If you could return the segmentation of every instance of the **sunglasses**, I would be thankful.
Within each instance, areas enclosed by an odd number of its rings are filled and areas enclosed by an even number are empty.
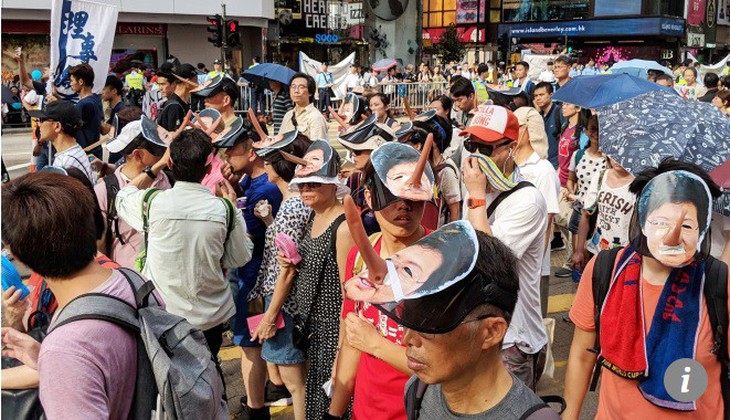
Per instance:
[[[323,184],[324,183],[309,182],[305,182],[307,183],[303,183],[299,184],[300,188],[301,189],[305,188],[306,189],[312,190],[320,188]]]
[[[512,140],[507,141],[496,145],[489,144],[485,144],[478,142],[472,141],[471,139],[467,139],[464,143],[464,147],[468,152],[473,153],[477,152],[485,156],[491,156],[495,150],[503,146],[511,144]]]

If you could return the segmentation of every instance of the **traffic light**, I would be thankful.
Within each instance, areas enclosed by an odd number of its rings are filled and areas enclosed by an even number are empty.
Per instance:
[[[214,35],[208,37],[208,41],[212,43],[216,47],[221,47],[223,42],[223,36],[222,17],[217,14],[213,16],[208,16],[206,19],[209,25],[206,30]]]
[[[232,48],[236,48],[234,47],[240,46],[240,35],[238,30],[239,26],[238,20],[227,20],[226,23],[226,34],[225,32],[227,47]]]

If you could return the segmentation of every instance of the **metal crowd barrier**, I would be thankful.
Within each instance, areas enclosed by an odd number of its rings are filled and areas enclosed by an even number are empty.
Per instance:
[[[392,84],[382,84],[375,87],[374,90],[384,93],[390,100],[390,106],[394,114],[398,115],[405,114],[405,99],[407,99],[411,109],[416,111],[421,112],[428,108],[428,105],[439,96],[447,93],[448,83],[444,82],[412,83],[401,83],[397,82]],[[257,95],[257,91],[249,86],[240,86],[241,97],[237,107],[237,111],[244,112],[250,107],[259,114],[264,114],[270,117],[272,112],[273,95],[271,91],[267,90],[262,94]],[[332,105],[335,109],[339,101],[333,101]],[[315,105],[319,109],[319,104],[315,100]]]

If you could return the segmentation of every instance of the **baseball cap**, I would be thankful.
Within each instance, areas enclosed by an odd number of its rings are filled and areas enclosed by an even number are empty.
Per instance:
[[[222,64],[221,60],[219,59],[215,59],[213,63],[216,64]]]
[[[62,123],[64,125],[78,127],[82,126],[82,118],[80,112],[73,103],[63,100],[58,100],[46,104],[44,108],[40,110],[33,110],[29,111],[29,115],[34,118],[47,119]]]
[[[200,87],[192,91],[192,93],[199,96],[208,97],[214,96],[220,92],[225,92],[231,99],[234,104],[239,98],[239,88],[235,81],[233,81],[230,77],[223,75],[218,75],[208,80]]]
[[[141,120],[137,120],[126,124],[119,134],[108,142],[103,146],[113,153],[120,153],[136,138],[142,133]]]
[[[190,63],[180,64],[180,65],[173,69],[173,74],[183,79],[189,79],[195,77],[199,74],[198,70]]]
[[[468,128],[461,132],[462,136],[469,134],[473,136],[473,140],[479,141],[485,143],[493,143],[505,138],[515,141],[519,140],[519,121],[512,111],[500,106],[492,105],[480,105],[473,117]]]

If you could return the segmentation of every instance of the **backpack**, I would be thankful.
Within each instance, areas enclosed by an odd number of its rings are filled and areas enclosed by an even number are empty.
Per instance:
[[[550,420],[559,419],[559,414],[563,412],[566,406],[563,398],[558,396],[546,396],[541,398],[542,402],[528,409],[520,418],[520,420]],[[429,384],[422,381],[416,377],[415,381],[406,388],[405,399],[406,414],[408,420],[416,420],[419,418],[422,401]],[[554,403],[560,405],[560,409],[557,413],[547,404]]]
[[[708,311],[713,337],[713,344],[711,352],[715,354],[721,365],[720,383],[725,411],[724,419],[730,419],[730,371],[728,367],[730,363],[730,358],[728,354],[728,296],[727,292],[728,266],[723,262],[709,255],[706,261],[705,272],[705,280],[703,292]],[[594,269],[592,277],[592,287],[594,299],[594,318],[596,338],[594,348],[589,350],[599,356],[601,350],[600,343],[600,313],[601,307],[607,296],[614,270],[615,261],[621,248],[614,248],[599,252],[595,258]],[[591,379],[590,390],[595,391],[602,370],[600,363],[596,362]]]
[[[61,310],[55,322],[49,330],[49,334],[59,327],[82,319],[93,319],[111,322],[135,334],[137,339],[138,363],[134,395],[129,418],[139,419],[152,418],[179,419],[229,419],[222,372],[217,363],[215,356],[211,354],[202,331],[192,326],[183,318],[169,313],[162,308],[153,293],[154,284],[130,269],[120,268],[119,272],[124,276],[135,293],[136,307],[116,297],[95,293],[84,294],[74,299]]]
[[[143,197],[142,210],[142,215],[144,238],[144,247],[141,248],[135,262],[135,267],[138,271],[142,271],[146,263],[149,227],[149,217],[151,204],[152,200],[162,191],[160,190],[153,188],[146,191]],[[235,211],[231,202],[227,199],[223,198],[219,198],[224,204],[226,210],[227,230],[224,243],[227,242],[234,227],[235,215]]]

